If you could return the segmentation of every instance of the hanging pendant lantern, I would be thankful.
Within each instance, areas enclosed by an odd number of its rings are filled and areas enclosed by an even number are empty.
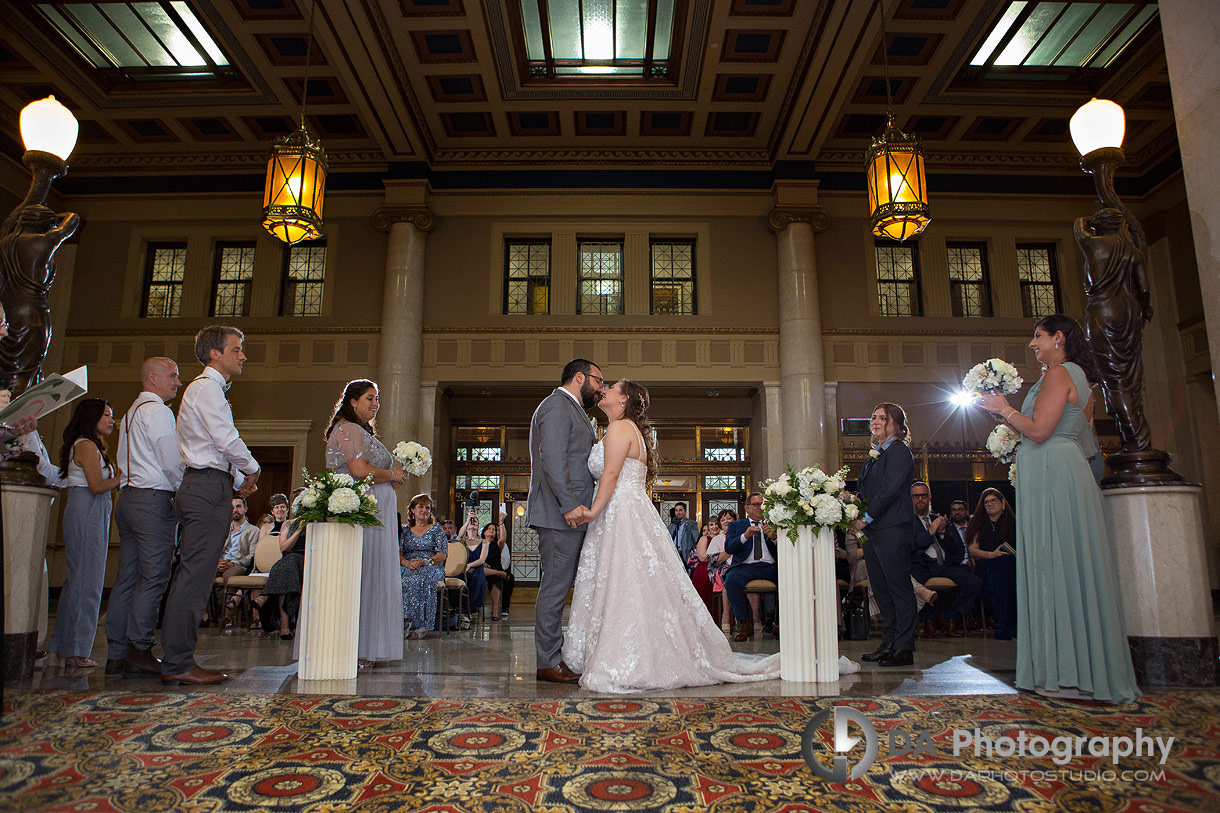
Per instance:
[[[930,222],[927,194],[924,155],[918,138],[906,134],[894,127],[894,117],[890,116],[886,129],[880,137],[874,140],[867,152],[867,177],[872,229],[875,235],[901,241],[920,233]]]
[[[320,238],[321,232],[327,163],[325,151],[320,144],[314,141],[306,126],[303,115],[300,128],[275,142],[268,162],[264,196],[263,225],[272,235],[288,244]]]

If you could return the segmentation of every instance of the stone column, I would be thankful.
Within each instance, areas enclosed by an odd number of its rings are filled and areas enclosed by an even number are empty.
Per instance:
[[[373,227],[388,233],[379,356],[378,379],[381,406],[378,417],[379,433],[391,448],[400,441],[417,440],[429,446],[430,438],[418,438],[423,346],[423,283],[425,271],[425,235],[433,227],[433,215],[429,210],[420,208],[383,208],[372,216]]]
[[[1209,337],[1212,377],[1220,403],[1220,381],[1215,374],[1220,368],[1220,192],[1220,163],[1214,156],[1215,122],[1220,120],[1220,55],[1215,46],[1220,37],[1220,20],[1214,0],[1160,0],[1159,11],[1172,92],[1179,148],[1181,154],[1206,324]]]
[[[774,208],[768,218],[768,225],[777,236],[781,405],[784,459],[779,466],[772,465],[772,476],[778,474],[784,464],[790,463],[797,469],[812,465],[826,466],[825,383],[822,337],[814,244],[814,233],[829,228],[830,219],[825,210],[817,206]]]

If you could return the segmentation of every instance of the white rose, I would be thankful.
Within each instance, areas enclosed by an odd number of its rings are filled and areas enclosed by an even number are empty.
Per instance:
[[[774,506],[770,511],[768,516],[772,525],[781,526],[790,521],[794,517],[794,512],[789,508],[785,506]]]
[[[319,495],[317,491],[311,488],[303,492],[298,499],[301,505],[306,508],[312,508],[316,506]]]
[[[823,485],[823,491],[827,494],[836,495],[845,488],[845,481],[840,477],[836,475],[827,479]]]
[[[874,448],[869,450],[868,455],[871,459],[875,460],[880,457],[881,453],[880,449]]]
[[[333,477],[333,481],[337,484],[344,487],[350,487],[355,484],[355,480],[349,474],[341,473],[336,473]]]
[[[789,483],[786,477],[784,477],[776,481],[772,486],[774,495],[781,498],[785,497],[793,491],[792,487]]]
[[[843,514],[844,518],[850,521],[856,520],[859,516],[859,506],[853,503],[843,505]]]
[[[331,493],[328,503],[328,510],[333,514],[339,514],[350,513],[359,510],[361,502],[358,494],[352,488],[341,487]]]

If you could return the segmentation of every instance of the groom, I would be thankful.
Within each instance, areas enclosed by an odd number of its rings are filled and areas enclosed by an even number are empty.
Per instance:
[[[561,386],[540,403],[531,420],[529,441],[531,474],[526,523],[537,531],[542,572],[535,607],[535,636],[538,680],[575,684],[581,678],[562,661],[562,614],[568,593],[574,583],[586,528],[582,523],[583,512],[593,503],[594,480],[588,468],[589,453],[598,438],[586,411],[596,404],[606,386],[598,366],[585,359],[574,359],[565,366],[561,378]]]

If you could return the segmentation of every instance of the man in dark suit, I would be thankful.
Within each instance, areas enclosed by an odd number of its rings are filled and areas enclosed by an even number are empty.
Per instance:
[[[911,553],[913,541],[913,509],[909,494],[914,475],[914,459],[906,441],[909,435],[904,411],[897,404],[883,403],[875,408],[869,421],[873,445],[858,482],[859,495],[867,501],[867,512],[854,526],[867,533],[864,548],[870,585],[882,616],[882,643],[876,651],[862,656],[864,660],[884,666],[908,666],[913,664],[916,614],[916,603],[911,578]]]
[[[949,521],[945,529],[945,537],[952,537],[951,544],[959,545],[963,555],[958,564],[969,567],[970,563],[965,536],[965,532],[970,518],[969,510],[967,504],[961,500],[954,500],[950,505]]]
[[[753,637],[753,624],[750,618],[749,604],[744,589],[751,580],[778,581],[776,539],[773,529],[763,521],[762,510],[764,495],[755,491],[747,497],[745,508],[746,518],[729,524],[725,534],[725,552],[733,557],[724,580],[726,593],[739,625],[734,641],[746,641]]]
[[[957,623],[958,618],[967,614],[983,588],[981,579],[960,563],[965,555],[965,549],[959,538],[946,532],[947,518],[930,512],[930,485],[918,480],[911,488],[914,517],[912,527],[915,540],[911,570],[912,577],[922,584],[933,578],[949,578],[958,585],[942,615],[946,633],[954,637],[962,635]],[[925,616],[925,627],[931,627],[931,616]],[[924,609],[925,613],[936,612],[929,606]],[[926,636],[931,630],[925,629]]]

